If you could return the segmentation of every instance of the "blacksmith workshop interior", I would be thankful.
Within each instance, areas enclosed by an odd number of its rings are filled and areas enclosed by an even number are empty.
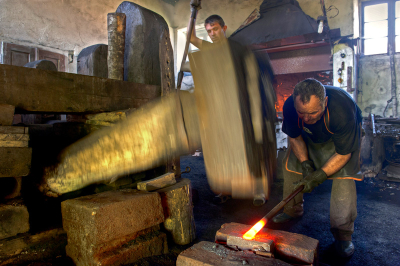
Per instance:
[[[52,266],[133,265],[143,266],[162,265],[400,265],[400,122],[399,118],[400,82],[400,0],[84,0],[0,0],[0,265]]]

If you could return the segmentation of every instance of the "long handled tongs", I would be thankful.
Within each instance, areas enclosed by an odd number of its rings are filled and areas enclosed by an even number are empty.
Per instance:
[[[196,8],[192,8],[192,10],[191,17],[187,34],[186,42],[183,56],[181,65],[180,70],[178,75],[177,86],[178,92],[181,88],[181,86],[184,74],[182,70],[187,58],[188,50],[190,43],[190,39],[193,31],[194,23],[195,20],[197,15],[197,10]]]

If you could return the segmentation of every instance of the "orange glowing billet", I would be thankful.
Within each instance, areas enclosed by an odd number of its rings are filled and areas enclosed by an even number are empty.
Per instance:
[[[252,240],[259,231],[264,227],[266,223],[266,219],[263,218],[258,222],[249,230],[243,235],[243,238],[247,240]]]

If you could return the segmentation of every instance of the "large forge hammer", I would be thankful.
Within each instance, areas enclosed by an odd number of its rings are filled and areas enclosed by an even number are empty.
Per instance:
[[[48,190],[61,194],[76,190],[97,182],[106,181],[125,174],[143,171],[162,165],[169,159],[190,153],[202,145],[209,184],[215,192],[229,194],[236,198],[247,198],[252,199],[255,194],[261,194],[267,199],[276,163],[275,116],[274,104],[275,100],[270,75],[260,70],[261,59],[255,57],[253,53],[234,43],[224,42],[191,54],[190,59],[195,85],[195,93],[179,92],[150,103],[135,111],[124,121],[109,128],[97,131],[67,148],[61,155],[59,164],[46,170],[45,179],[46,186],[44,190]]]

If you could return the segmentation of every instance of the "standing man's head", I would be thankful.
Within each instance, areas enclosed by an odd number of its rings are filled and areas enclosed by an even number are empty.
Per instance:
[[[328,102],[328,98],[326,95],[325,87],[318,81],[314,79],[307,79],[300,82],[295,86],[293,94],[294,105],[298,115],[306,124],[314,124],[321,118],[325,111],[325,108]]]
[[[208,34],[214,44],[215,43],[224,40],[226,40],[226,31],[227,27],[221,17],[217,15],[212,15],[206,19],[204,24]]]

